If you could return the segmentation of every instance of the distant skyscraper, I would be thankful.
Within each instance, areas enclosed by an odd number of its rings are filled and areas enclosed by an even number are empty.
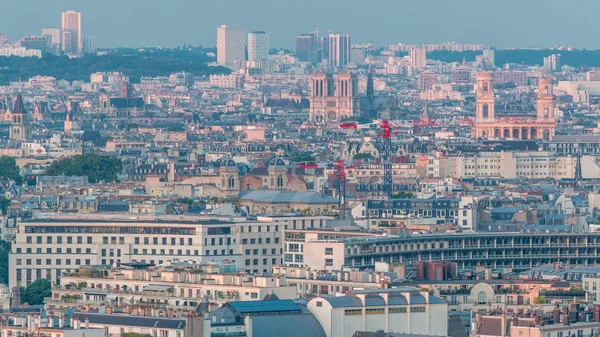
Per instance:
[[[45,36],[25,36],[20,39],[20,42],[21,46],[26,48],[27,49],[33,49],[42,51],[44,54],[47,50],[47,41]]]
[[[424,48],[414,48],[410,50],[410,66],[413,68],[421,69],[425,67],[426,65],[426,49]]]
[[[269,56],[269,36],[266,32],[262,31],[256,31],[248,34],[248,61],[260,61],[267,60]]]
[[[72,54],[74,54],[74,48],[72,44],[73,43],[72,32],[68,31],[62,31],[61,36],[61,45],[63,53],[71,55]]]
[[[296,57],[301,61],[306,62],[315,63],[317,58],[317,45],[316,36],[313,32],[308,34],[301,34],[296,36]]]
[[[365,64],[365,62],[367,55],[367,48],[366,48],[362,46],[358,46],[356,47],[352,47],[351,50],[350,59],[350,63],[359,65],[361,64]]]
[[[350,35],[340,34],[329,34],[329,53],[328,62],[329,66],[337,68],[346,66],[349,62],[350,58],[351,44],[351,39]]]
[[[217,62],[218,64],[233,68],[241,68],[245,62],[246,35],[244,29],[239,26],[223,25],[217,28]]]
[[[95,36],[86,36],[84,39],[84,45],[83,52],[86,53],[95,53],[96,51],[96,41]]]
[[[328,36],[320,37],[319,38],[317,34],[317,58],[316,63],[321,62],[329,59],[329,38]]]
[[[81,30],[81,13],[70,10],[62,13],[62,26],[63,36],[62,44],[63,52],[67,54],[78,54],[82,53],[83,49]],[[71,34],[65,34],[66,32]],[[65,40],[68,38],[69,40]]]
[[[484,61],[489,67],[494,68],[495,66],[495,51],[496,50],[487,48],[483,50],[483,55]]]
[[[54,54],[59,54],[60,52],[61,38],[61,30],[57,28],[46,28],[42,29],[42,36],[46,37],[47,49],[48,52]]]
[[[543,61],[544,69],[550,72],[560,71],[561,67],[560,56],[562,55],[558,54],[553,54],[546,57],[545,57]]]

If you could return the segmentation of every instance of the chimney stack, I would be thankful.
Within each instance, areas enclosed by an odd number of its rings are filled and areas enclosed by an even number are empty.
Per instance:
[[[555,324],[561,323],[560,322],[560,312],[559,308],[555,308],[553,311],[552,316]]]

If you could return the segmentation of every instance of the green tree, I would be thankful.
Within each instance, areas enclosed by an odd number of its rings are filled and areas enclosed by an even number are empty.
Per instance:
[[[178,198],[177,201],[178,203],[183,204],[192,205],[194,202],[194,200],[190,198],[185,197],[183,198]]]
[[[22,294],[22,302],[27,303],[31,305],[40,305],[44,303],[44,298],[52,296],[51,287],[51,282],[45,279],[38,279],[32,283],[27,287],[23,289]]]
[[[20,171],[18,167],[14,158],[7,156],[0,156],[0,180],[14,180],[16,184],[20,185],[24,181],[20,174]]]
[[[392,194],[391,198],[394,199],[410,199],[414,198],[414,194],[413,194],[409,192],[400,191],[400,192],[393,194]]]
[[[373,159],[373,158],[372,154],[368,153],[359,153],[353,156],[354,159]]]
[[[547,302],[547,300],[545,296],[539,296],[534,298],[534,303],[537,304],[546,304]]]
[[[8,284],[8,275],[9,259],[9,255],[11,248],[11,243],[8,241],[0,240],[0,284]]]
[[[6,214],[7,212],[7,210],[10,205],[11,201],[7,199],[3,196],[0,196],[0,214]]]
[[[292,162],[313,162],[316,160],[314,156],[306,154],[302,155],[298,155],[292,158]]]
[[[131,332],[126,332],[128,333],[123,333],[122,337],[150,337],[150,335],[148,334],[143,334]]]
[[[91,154],[86,155],[79,155],[62,159],[54,162],[48,168],[45,173],[45,175],[52,176],[62,175],[71,176],[87,176],[89,181],[92,183],[96,183],[102,180],[105,181],[117,181],[117,176],[122,170],[122,162],[120,158]]]

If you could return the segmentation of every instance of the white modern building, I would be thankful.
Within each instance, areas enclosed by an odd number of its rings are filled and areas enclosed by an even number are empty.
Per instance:
[[[425,67],[426,65],[426,52],[427,52],[425,48],[414,48],[410,50],[410,65],[412,68],[421,69]]]
[[[127,220],[33,219],[20,222],[10,258],[10,287],[28,284],[43,277],[57,284],[62,273],[73,271],[83,265],[112,265],[116,262],[127,263],[138,262],[154,264],[162,264],[170,261],[185,260],[200,263],[213,261],[218,262],[235,263],[239,270],[244,270],[252,274],[262,274],[271,273],[273,266],[283,263],[282,234],[285,229],[324,228],[328,216],[291,216],[287,217],[260,217],[253,219],[238,219],[234,221],[208,220],[186,221],[157,221]]]
[[[59,54],[61,49],[60,50],[61,40],[61,30],[58,28],[45,28],[43,29],[42,30],[42,36],[46,37],[47,43],[47,51],[53,54]]]
[[[351,36],[346,34],[330,34],[329,37],[329,58],[328,56],[329,67],[333,68],[337,68],[346,66],[350,62],[351,48]]]
[[[62,13],[62,29],[63,35],[62,46],[64,54],[74,55],[82,53],[83,49],[83,42],[81,32],[81,13],[72,10]]]
[[[494,66],[495,68],[495,50],[490,48],[487,48],[483,50],[483,58],[487,65],[493,68]]]
[[[95,53],[96,51],[96,40],[95,36],[86,36],[84,39],[83,52],[86,53]]]
[[[218,64],[232,68],[239,68],[243,67],[245,63],[246,35],[244,29],[239,26],[223,25],[217,28],[217,62]]]
[[[357,331],[392,331],[396,333],[445,336],[448,332],[447,315],[447,302],[426,292],[420,292],[418,288],[406,287],[407,288],[362,290],[356,290],[345,295],[335,297],[329,296],[317,297],[308,302],[308,308],[317,318],[325,331],[327,337],[343,337],[350,336]]]
[[[267,32],[261,31],[256,31],[248,34],[248,62],[260,61],[264,61],[268,59],[269,55],[269,36]]]
[[[8,57],[12,56],[25,57],[36,57],[41,58],[42,56],[42,52],[41,50],[31,49],[27,49],[24,47],[13,47],[7,46],[9,47],[1,47],[0,50],[0,56],[4,56]]]

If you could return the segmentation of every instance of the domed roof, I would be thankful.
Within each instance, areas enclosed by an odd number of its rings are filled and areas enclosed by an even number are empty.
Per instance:
[[[223,159],[220,164],[220,167],[225,168],[236,168],[237,170],[237,165],[232,159],[228,158],[224,159]]]
[[[263,300],[266,301],[275,301],[279,300],[279,297],[271,291],[270,293],[265,296]]]
[[[208,313],[209,311],[209,306],[210,304],[207,298],[205,297],[198,305],[196,309],[196,313],[200,314],[203,313]]]
[[[226,158],[222,160],[221,161],[221,170],[230,171],[239,171],[239,170],[236,163],[230,158]]]
[[[279,157],[274,157],[269,163],[269,168],[273,167],[274,168],[286,168],[287,166],[285,162]]]

